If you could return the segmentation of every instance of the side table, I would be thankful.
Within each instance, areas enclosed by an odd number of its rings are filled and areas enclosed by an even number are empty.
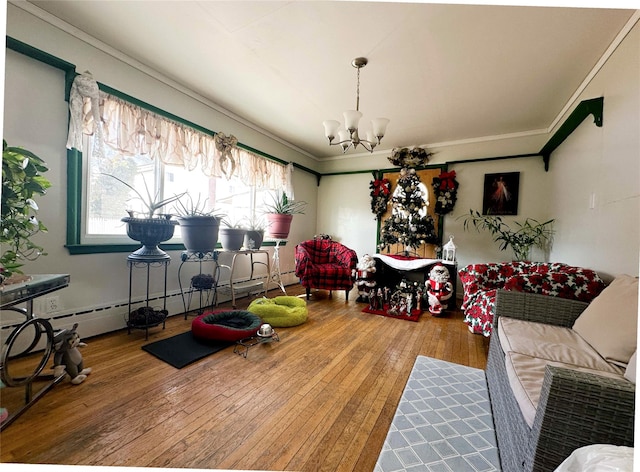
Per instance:
[[[37,318],[33,311],[33,300],[44,295],[68,286],[70,278],[69,274],[49,274],[45,275],[34,275],[27,281],[5,286],[0,289],[0,310],[6,310],[18,312],[25,317],[25,321],[15,327],[7,339],[3,348],[0,366],[0,376],[4,384],[8,387],[25,387],[24,398],[24,405],[12,412],[0,425],[0,431],[8,426],[19,416],[51,389],[65,378],[66,373],[56,376],[49,374],[41,375],[42,371],[48,362],[53,351],[54,333],[52,326],[48,320]],[[35,350],[43,335],[45,339],[45,345],[41,358],[35,360],[36,364],[31,373],[24,376],[14,375],[10,366],[11,361],[29,354]],[[46,381],[45,385],[34,395],[33,390],[34,381]],[[25,304],[24,308],[15,305]],[[29,342],[30,334],[34,338]]]
[[[262,290],[266,294],[268,290],[268,286],[271,276],[269,253],[265,250],[248,250],[228,251],[222,250],[219,254],[228,253],[232,255],[231,266],[223,265],[219,266],[230,270],[229,283],[232,301],[232,307],[236,309],[235,296],[236,292],[244,290],[249,292],[254,289],[263,285]],[[236,268],[236,263],[239,256],[249,256],[250,260],[250,276],[248,280],[240,282],[234,280],[234,275]],[[259,279],[255,278],[255,265],[263,265],[266,269],[265,277]],[[264,262],[255,260],[253,256],[261,255],[265,258]]]
[[[162,324],[163,330],[165,327],[165,322],[168,315],[166,308],[167,278],[167,271],[170,260],[170,256],[150,257],[143,259],[137,258],[130,255],[127,259],[127,264],[129,268],[129,284],[128,317],[127,321],[128,333],[130,334],[132,328],[145,330],[145,340],[148,339],[148,329]],[[162,310],[156,310],[149,306],[150,296],[150,271],[152,267],[164,267],[164,275],[163,306]],[[135,310],[135,314],[131,312],[132,297],[133,267],[146,269],[146,287],[145,306]]]

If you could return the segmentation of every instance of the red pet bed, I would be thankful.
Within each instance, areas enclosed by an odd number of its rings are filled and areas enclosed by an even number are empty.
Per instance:
[[[255,335],[262,323],[261,319],[256,315],[250,312],[241,310],[234,310],[230,311],[216,311],[203,313],[195,318],[192,322],[192,332],[195,337],[203,339],[231,341],[237,341]]]

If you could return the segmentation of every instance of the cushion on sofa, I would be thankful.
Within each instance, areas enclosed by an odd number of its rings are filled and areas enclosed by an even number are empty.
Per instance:
[[[550,361],[516,352],[506,352],[505,365],[511,389],[517,401],[524,418],[528,425],[532,427],[540,397],[541,390],[544,378],[546,364],[558,367],[564,367],[570,369],[597,374],[602,376],[620,379],[624,376],[620,373],[604,372],[573,365],[568,363]]]
[[[607,372],[622,374],[624,369],[608,362],[572,329],[541,323],[521,320],[500,316],[498,324],[498,333],[501,346],[504,352],[515,352],[555,362]]]
[[[631,382],[635,384],[636,382],[636,375],[637,361],[636,363],[637,355],[637,350],[631,357],[624,374],[624,377]]]
[[[608,361],[626,365],[636,349],[637,340],[636,336],[638,311],[638,278],[627,275],[619,275],[589,305],[577,319],[572,329],[576,332]]]

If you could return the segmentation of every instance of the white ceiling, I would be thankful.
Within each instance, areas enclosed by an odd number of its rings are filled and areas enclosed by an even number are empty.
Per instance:
[[[547,130],[580,87],[635,11],[619,9],[325,1],[143,1],[29,0],[33,4],[262,129],[317,158],[342,155],[339,146],[327,146],[321,121],[328,119],[342,120],[342,111],[355,108],[356,70],[350,64],[355,57],[366,56],[370,62],[361,72],[360,109],[363,113],[361,135],[371,119],[383,115],[391,120],[380,148],[433,144]]]

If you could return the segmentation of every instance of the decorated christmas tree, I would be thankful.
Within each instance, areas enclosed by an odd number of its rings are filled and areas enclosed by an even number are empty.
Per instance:
[[[428,192],[414,168],[402,167],[396,188],[391,198],[392,212],[391,216],[385,220],[381,229],[379,251],[388,250],[392,245],[399,244],[404,246],[405,251],[415,250],[422,245],[428,243],[436,244],[439,242],[437,237],[434,220],[427,212],[428,200]]]

